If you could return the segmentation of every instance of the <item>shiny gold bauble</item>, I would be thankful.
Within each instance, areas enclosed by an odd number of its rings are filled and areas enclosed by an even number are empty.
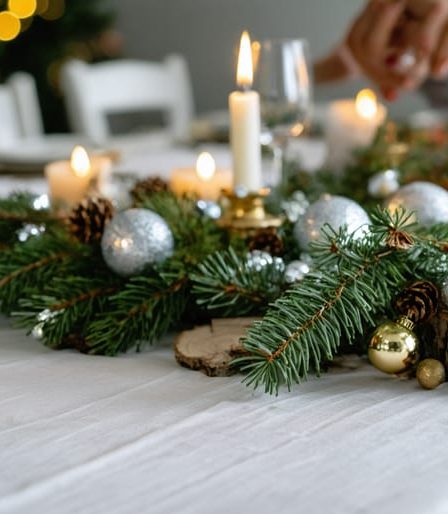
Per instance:
[[[401,373],[407,370],[416,363],[418,356],[418,340],[412,329],[414,325],[407,317],[402,317],[395,322],[389,321],[377,328],[372,337],[369,344],[368,355],[371,362],[377,369],[386,373],[393,374]]]
[[[417,371],[417,379],[420,385],[425,389],[435,389],[440,385],[445,382],[446,378],[445,366],[439,361],[435,359],[425,359],[418,364]]]

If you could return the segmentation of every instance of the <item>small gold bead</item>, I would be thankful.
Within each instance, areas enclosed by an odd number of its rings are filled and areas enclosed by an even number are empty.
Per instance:
[[[425,359],[419,363],[417,370],[417,379],[420,385],[425,389],[434,389],[446,381],[446,374],[444,365],[439,361],[435,359]]]

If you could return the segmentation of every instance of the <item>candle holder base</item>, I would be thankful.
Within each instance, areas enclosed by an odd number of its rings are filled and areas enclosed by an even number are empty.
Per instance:
[[[272,215],[266,211],[265,200],[270,193],[270,189],[263,189],[256,193],[249,193],[243,196],[239,196],[232,192],[224,192],[221,200],[221,204],[223,211],[223,216],[217,221],[220,226],[245,237],[252,235],[259,229],[280,227],[284,221],[284,217]]]

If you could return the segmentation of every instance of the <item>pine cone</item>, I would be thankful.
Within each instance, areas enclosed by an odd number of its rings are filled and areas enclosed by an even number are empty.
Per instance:
[[[159,177],[151,177],[137,182],[134,186],[130,193],[132,197],[135,202],[143,201],[145,197],[155,193],[167,192],[169,189],[168,183]]]
[[[250,251],[257,250],[266,252],[273,256],[279,256],[283,255],[284,249],[283,241],[278,235],[275,229],[271,228],[265,229],[260,229],[252,236],[247,240],[248,246]]]
[[[428,321],[437,313],[439,300],[439,292],[437,287],[430,282],[424,281],[417,281],[398,295],[395,301],[395,309],[401,314],[405,315],[415,323],[424,322]]]
[[[114,214],[114,208],[112,204],[108,199],[102,198],[86,198],[74,208],[68,220],[69,230],[79,241],[85,244],[92,244],[100,241],[106,226],[112,218]]]

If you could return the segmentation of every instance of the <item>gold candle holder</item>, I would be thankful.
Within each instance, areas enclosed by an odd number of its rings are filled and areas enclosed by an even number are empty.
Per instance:
[[[224,213],[218,222],[220,226],[244,236],[248,236],[260,229],[269,228],[279,228],[283,223],[285,219],[281,216],[276,216],[271,214],[266,211],[265,200],[270,193],[270,189],[263,189],[255,193],[249,193],[243,196],[239,196],[233,192],[226,191],[221,198],[221,205]]]

